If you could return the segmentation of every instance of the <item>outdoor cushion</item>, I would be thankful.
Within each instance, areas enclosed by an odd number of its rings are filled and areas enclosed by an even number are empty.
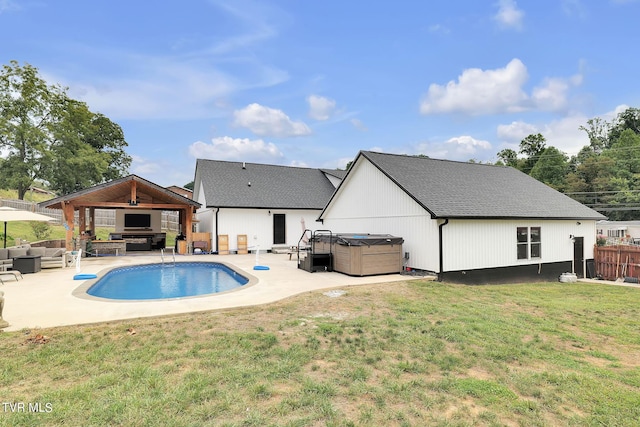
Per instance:
[[[65,248],[46,248],[45,251],[45,256],[48,257],[59,257],[63,256],[66,251]]]
[[[4,248],[0,248],[0,260],[5,260],[9,259],[8,250],[9,249]]]
[[[45,256],[45,249],[47,248],[41,247],[32,247],[28,249],[27,254],[31,256],[41,256],[41,257]]]
[[[9,258],[13,258],[21,256],[26,256],[29,249],[25,248],[8,248]]]

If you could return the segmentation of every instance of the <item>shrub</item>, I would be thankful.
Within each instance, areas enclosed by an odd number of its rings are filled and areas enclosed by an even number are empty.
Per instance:
[[[50,225],[46,222],[42,222],[32,221],[30,225],[35,236],[37,240],[46,240],[50,237],[52,230]]]

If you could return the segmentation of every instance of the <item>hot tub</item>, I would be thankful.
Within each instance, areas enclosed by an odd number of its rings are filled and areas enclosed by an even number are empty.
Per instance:
[[[316,248],[326,250],[330,244],[333,258],[333,270],[352,276],[362,276],[397,273],[401,272],[403,266],[402,261],[403,254],[402,250],[403,238],[384,234],[368,234],[345,233],[332,235],[330,243],[330,236],[319,236]]]

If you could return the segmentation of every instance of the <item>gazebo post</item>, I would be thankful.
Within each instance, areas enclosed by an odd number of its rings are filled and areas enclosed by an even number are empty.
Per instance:
[[[187,248],[188,246],[189,248],[192,243],[192,209],[193,208],[189,207],[184,209],[184,220],[185,234],[187,242]]]
[[[95,225],[95,207],[90,207],[89,210],[89,222],[90,224],[89,229],[91,230],[91,234],[95,239],[96,234]]]
[[[85,231],[86,229],[86,207],[80,207],[79,210],[79,229],[81,233]]]
[[[65,223],[66,235],[66,250],[70,251],[74,250],[73,244],[74,226],[74,212],[75,210],[74,205],[66,201],[63,206],[63,214]]]

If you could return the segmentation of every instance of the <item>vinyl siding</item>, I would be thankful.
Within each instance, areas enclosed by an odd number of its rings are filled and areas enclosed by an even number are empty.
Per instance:
[[[410,257],[405,266],[437,272],[439,263],[438,244],[438,230],[437,221],[432,220],[428,212],[426,211],[366,159],[361,156],[350,173],[348,178],[339,189],[331,204],[323,214],[324,227],[335,233],[371,233],[390,234],[404,238],[403,252],[409,252]]]
[[[595,243],[595,221],[557,220],[451,220],[443,229],[443,246],[444,271],[455,271],[520,265],[569,261],[573,260],[573,243],[569,235],[584,237],[584,245],[585,259],[593,258],[593,247]],[[516,231],[517,227],[541,227],[541,258],[517,260],[517,248]]]
[[[271,210],[271,216],[268,209],[243,209],[221,208],[218,214],[218,223],[219,229],[218,234],[229,235],[229,249],[233,251],[237,250],[237,235],[247,235],[247,242],[250,249],[259,245],[260,250],[270,250],[273,245],[273,214],[286,214],[285,221],[286,246],[296,246],[302,234],[302,219],[304,219],[305,227],[312,230],[323,228],[316,220],[320,212],[319,210]]]

